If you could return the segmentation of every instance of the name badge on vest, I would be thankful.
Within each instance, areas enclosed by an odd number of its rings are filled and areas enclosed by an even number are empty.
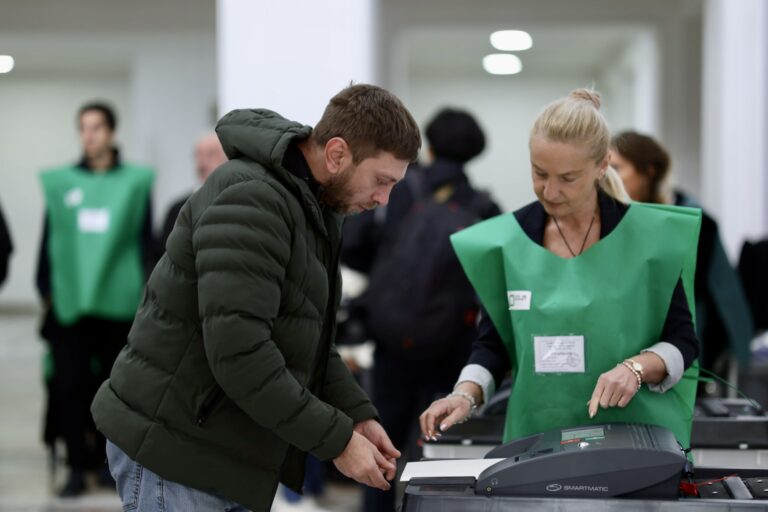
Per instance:
[[[100,234],[108,231],[110,223],[110,213],[108,209],[104,208],[97,209],[85,208],[81,208],[78,212],[78,228],[81,233],[93,233]]]
[[[585,338],[581,335],[568,335],[566,336],[534,336],[535,373],[539,374],[558,373],[585,373]]]
[[[531,302],[531,298],[532,292],[523,290],[517,290],[515,291],[508,291],[507,295],[509,310],[530,310]]]

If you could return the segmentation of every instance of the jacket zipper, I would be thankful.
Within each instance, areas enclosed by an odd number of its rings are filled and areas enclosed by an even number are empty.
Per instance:
[[[223,390],[217,386],[216,387],[214,392],[212,395],[204,404],[200,409],[200,411],[197,416],[196,421],[197,426],[201,426],[207,420],[209,416],[212,411],[224,397]]]
[[[329,261],[332,267],[327,270],[329,290],[328,303],[325,315],[323,328],[321,332],[321,339],[315,354],[314,364],[316,369],[309,377],[307,383],[307,387],[312,393],[319,394],[325,377],[325,371],[327,368],[327,361],[331,343],[330,339],[335,321],[335,315],[332,311],[336,300],[337,284],[336,278],[339,271],[341,241],[340,232],[338,242],[334,245],[334,232],[327,226],[329,245]],[[318,363],[326,360],[326,364]]]

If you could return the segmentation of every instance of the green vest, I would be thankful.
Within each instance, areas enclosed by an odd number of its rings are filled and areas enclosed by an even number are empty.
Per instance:
[[[132,321],[140,299],[144,280],[140,238],[154,173],[150,168],[122,164],[118,168],[102,174],[87,172],[72,166],[45,171],[41,175],[49,229],[48,250],[51,267],[51,281],[53,308],[57,318],[64,326],[74,324],[80,317],[88,315],[121,321]]]
[[[468,276],[507,348],[513,368],[514,382],[508,408],[504,441],[555,428],[565,428],[588,424],[636,422],[662,426],[671,430],[685,448],[689,445],[698,367],[694,365],[686,371],[682,380],[666,393],[654,393],[643,386],[626,408],[600,409],[594,419],[589,418],[587,405],[600,374],[659,341],[676,284],[682,276],[689,307],[693,315],[693,279],[701,211],[688,208],[633,203],[617,227],[606,237],[575,258],[562,258],[532,241],[524,232],[513,215],[502,215],[456,234],[452,238],[453,245]],[[583,361],[579,361],[579,352],[564,352],[563,364],[547,369],[541,358],[536,372],[536,347],[548,347],[543,341],[583,336]],[[578,372],[569,373],[571,361]]]

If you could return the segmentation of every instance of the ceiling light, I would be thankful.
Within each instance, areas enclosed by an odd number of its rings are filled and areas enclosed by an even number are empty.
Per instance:
[[[15,62],[13,57],[8,55],[0,55],[0,73],[8,73],[13,69]]]
[[[522,64],[520,59],[516,55],[508,54],[491,54],[483,57],[483,67],[488,73],[496,75],[510,75],[519,73],[522,69]]]
[[[497,31],[491,34],[490,41],[493,47],[502,51],[519,51],[526,50],[532,47],[532,38],[527,32],[518,30],[504,30],[500,31]]]

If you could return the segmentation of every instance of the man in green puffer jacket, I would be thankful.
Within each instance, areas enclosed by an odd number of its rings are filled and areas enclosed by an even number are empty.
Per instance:
[[[222,118],[216,128],[228,159],[184,205],[163,255],[150,278],[127,343],[91,406],[96,425],[107,436],[109,461],[122,501],[141,510],[269,510],[279,481],[297,491],[301,489],[306,452],[333,462],[347,477],[386,490],[394,474],[397,452],[376,419],[377,412],[340,359],[332,342],[341,288],[339,269],[340,226],[344,215],[386,204],[393,186],[404,177],[407,164],[416,159],[420,143],[418,126],[400,101],[389,92],[371,85],[350,86],[333,97],[315,129],[287,120],[268,110],[235,110]]]

